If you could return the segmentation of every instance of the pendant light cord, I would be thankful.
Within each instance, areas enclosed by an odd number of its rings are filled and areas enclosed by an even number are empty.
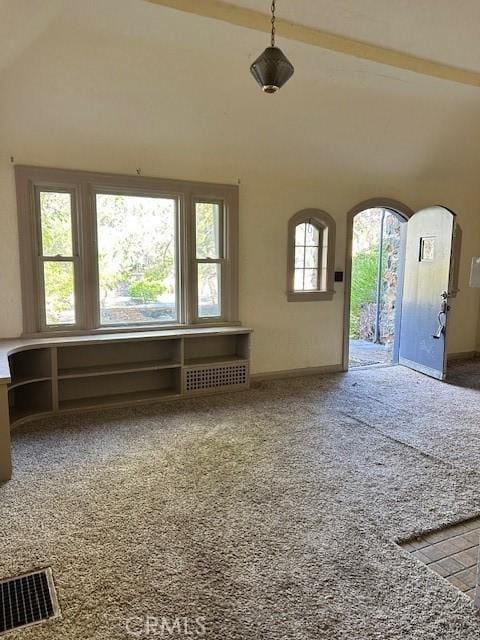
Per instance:
[[[272,24],[271,31],[271,47],[275,47],[275,18],[276,0],[272,0],[271,9],[272,16],[271,21],[271,26]]]

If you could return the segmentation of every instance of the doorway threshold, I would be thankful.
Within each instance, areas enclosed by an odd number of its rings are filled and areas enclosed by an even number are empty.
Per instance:
[[[372,341],[364,339],[351,339],[349,341],[349,368],[355,368],[373,365],[388,365],[392,363],[392,353],[391,346],[381,343],[376,343]]]

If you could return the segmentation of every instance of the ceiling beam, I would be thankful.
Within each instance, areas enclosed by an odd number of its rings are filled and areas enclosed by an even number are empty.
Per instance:
[[[277,18],[276,22],[278,35],[284,38],[362,59],[429,76],[472,86],[480,86],[480,73],[430,60],[394,50],[338,35]],[[164,6],[201,16],[221,21],[234,25],[268,33],[270,29],[269,16],[260,12],[236,6],[220,0],[145,0],[153,4]]]

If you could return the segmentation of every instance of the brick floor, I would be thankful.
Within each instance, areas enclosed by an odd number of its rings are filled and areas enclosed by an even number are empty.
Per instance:
[[[477,580],[477,569],[480,545],[480,518],[449,527],[408,541],[399,545],[411,553],[413,557],[427,565],[433,571],[447,580],[454,586],[474,600]]]

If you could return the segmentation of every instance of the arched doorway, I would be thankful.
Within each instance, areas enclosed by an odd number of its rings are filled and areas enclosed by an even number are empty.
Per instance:
[[[345,279],[345,296],[343,368],[398,363],[398,347],[399,325],[403,284],[406,228],[405,224],[414,212],[401,202],[386,198],[375,198],[361,202],[350,210],[347,217],[347,253]]]

